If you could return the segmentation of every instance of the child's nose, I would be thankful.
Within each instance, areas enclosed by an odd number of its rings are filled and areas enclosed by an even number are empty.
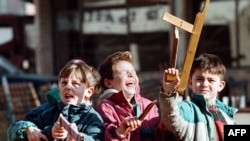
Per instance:
[[[69,83],[67,83],[66,87],[65,85],[66,89],[71,90],[72,89],[72,85]]]
[[[127,71],[127,75],[131,77],[131,76],[135,76],[136,73],[133,71]]]
[[[203,83],[204,86],[208,86],[209,82],[208,80],[204,80]]]

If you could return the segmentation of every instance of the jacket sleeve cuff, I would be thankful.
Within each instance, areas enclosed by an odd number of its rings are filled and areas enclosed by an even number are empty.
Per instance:
[[[11,140],[17,140],[24,139],[26,138],[26,134],[25,136],[24,131],[29,127],[37,127],[36,125],[31,122],[27,121],[16,121],[18,122],[14,122],[8,129],[8,138]]]
[[[118,129],[115,130],[117,136],[120,138],[125,138],[127,136],[124,134],[120,134],[118,131]]]
[[[164,95],[168,97],[171,97],[174,96],[177,92],[175,88],[173,91],[167,93],[163,91],[163,87],[162,89],[161,87],[160,94]]]
[[[111,133],[113,137],[119,139],[119,140],[123,139],[127,137],[127,134],[121,134],[116,130],[118,129],[114,127],[111,129]]]

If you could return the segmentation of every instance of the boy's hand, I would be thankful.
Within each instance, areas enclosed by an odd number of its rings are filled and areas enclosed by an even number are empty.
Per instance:
[[[128,116],[130,117],[125,118],[121,123],[119,128],[117,130],[118,133],[121,134],[126,135],[126,134],[135,130],[139,127],[141,126],[141,121],[136,117]]]
[[[165,93],[169,93],[173,91],[178,87],[180,83],[180,79],[179,72],[176,68],[169,68],[164,71],[163,82],[163,92]],[[174,76],[171,78],[175,78],[176,79],[172,79],[171,81],[166,80],[167,75],[168,76]]]
[[[40,141],[42,139],[44,141],[48,141],[47,137],[43,134],[42,135],[41,130],[35,127],[29,127],[24,131],[29,141]]]
[[[61,124],[57,121],[52,128],[51,133],[52,131],[52,137],[55,139],[65,139],[66,138],[68,134],[67,130],[63,129],[65,128],[59,125]]]

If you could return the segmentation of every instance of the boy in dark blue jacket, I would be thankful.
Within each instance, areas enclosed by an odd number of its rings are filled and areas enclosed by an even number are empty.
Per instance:
[[[60,98],[48,97],[50,102],[44,104],[34,109],[28,114],[26,116],[24,120],[17,121],[10,125],[8,132],[8,137],[10,141],[18,141],[16,140],[25,141],[27,140],[32,141],[40,141],[41,139],[47,141],[51,141],[57,139],[61,140],[74,141],[74,139],[68,132],[60,123],[58,118],[61,113],[65,119],[71,123],[72,128],[75,128],[76,130],[81,136],[85,141],[101,141],[103,138],[103,121],[101,117],[94,109],[91,105],[91,96],[95,93],[99,92],[100,88],[99,86],[100,76],[98,72],[94,68],[87,65],[84,61],[77,59],[73,59],[66,64],[64,68],[60,71],[59,76],[58,84],[60,93]],[[62,100],[54,100],[58,98]],[[55,89],[55,94],[57,93]],[[50,94],[49,96],[54,96]]]

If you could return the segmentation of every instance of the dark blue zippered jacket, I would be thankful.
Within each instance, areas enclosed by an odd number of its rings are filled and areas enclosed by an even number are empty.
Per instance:
[[[8,137],[10,141],[26,141],[28,140],[24,134],[23,135],[23,130],[27,128],[28,127],[33,126],[38,128],[42,130],[42,133],[46,135],[49,140],[52,141],[54,140],[51,134],[51,130],[54,124],[57,120],[59,116],[60,112],[70,123],[75,123],[77,126],[78,130],[83,137],[84,137],[84,141],[101,141],[103,138],[103,121],[100,115],[95,111],[93,107],[84,105],[66,105],[59,101],[58,102],[54,101],[52,101],[44,104],[38,107],[33,109],[30,113],[28,113],[24,119],[24,120],[17,121],[11,124],[9,128],[8,129]]]

